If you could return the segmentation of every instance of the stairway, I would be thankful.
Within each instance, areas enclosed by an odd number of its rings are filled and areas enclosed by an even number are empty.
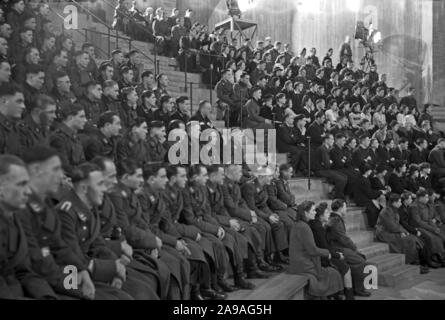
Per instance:
[[[389,247],[386,243],[375,242],[374,231],[368,231],[366,227],[367,223],[364,209],[356,206],[350,205],[345,218],[347,233],[358,247],[360,252],[365,255],[369,263],[376,266],[378,271],[378,286],[394,287],[399,284],[410,279],[419,274],[419,267],[405,264],[405,255],[389,253]],[[294,179],[290,181],[290,185],[291,191],[295,194],[298,204],[306,200],[310,200],[318,203],[322,201],[332,203],[328,198],[328,193],[332,187],[326,183],[323,179],[315,178],[311,180],[311,191],[307,187],[307,179]]]

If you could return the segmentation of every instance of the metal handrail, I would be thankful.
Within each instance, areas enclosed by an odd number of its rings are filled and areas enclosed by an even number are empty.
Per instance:
[[[50,9],[56,16],[62,20],[66,19],[65,18],[57,12],[51,8]],[[76,32],[83,36],[83,37],[87,38],[87,33],[82,33],[80,30],[76,29],[71,29],[71,30]],[[107,52],[106,52],[102,49],[100,47],[96,46],[93,44],[94,47],[105,55],[107,55]],[[62,33],[63,35],[65,30],[63,24],[62,25]]]
[[[157,53],[157,45],[156,38],[154,42],[153,58],[152,58],[145,54],[138,48],[141,53],[150,60],[154,63],[155,69],[155,74],[156,76],[159,72],[157,65],[158,64]],[[124,15],[123,16],[130,20],[134,22],[138,22],[137,21],[134,17],[123,12],[120,12]],[[153,36],[147,29],[142,27],[137,23],[136,24],[140,30],[149,35]],[[116,6],[112,4],[105,0],[102,0],[103,4],[104,3],[115,10]]]

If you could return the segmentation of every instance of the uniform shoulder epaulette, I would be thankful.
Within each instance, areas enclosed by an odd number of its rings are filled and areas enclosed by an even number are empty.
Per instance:
[[[72,202],[70,201],[65,201],[61,203],[58,207],[59,209],[63,211],[68,212],[71,210],[72,206]]]

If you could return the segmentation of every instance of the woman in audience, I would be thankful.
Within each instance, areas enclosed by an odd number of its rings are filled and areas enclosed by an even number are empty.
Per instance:
[[[383,103],[378,105],[373,115],[372,121],[373,125],[377,127],[386,126],[386,114],[385,116],[386,109],[384,104]]]
[[[339,272],[331,267],[322,268],[321,258],[324,257],[330,260],[332,256],[329,250],[319,248],[316,246],[313,234],[308,224],[311,221],[315,219],[315,204],[310,201],[305,201],[298,206],[297,221],[292,228],[289,241],[289,254],[290,260],[289,273],[295,274],[306,275],[309,279],[309,285],[307,291],[309,296],[320,298],[325,298],[335,294],[343,290],[343,281]]]
[[[351,271],[348,264],[345,261],[343,254],[340,252],[333,250],[330,247],[327,241],[325,228],[330,216],[330,212],[328,208],[328,204],[325,202],[321,202],[316,208],[316,214],[314,220],[309,221],[309,224],[313,233],[316,246],[322,249],[326,249],[330,251],[332,257],[331,261],[325,257],[321,257],[321,263],[323,267],[328,267],[332,266],[336,268],[340,273],[343,276],[344,286],[345,287],[344,292],[347,300],[354,300],[354,295],[352,285],[352,280]]]
[[[394,167],[394,171],[390,174],[389,178],[388,183],[391,188],[392,192],[401,195],[407,188],[407,186],[405,174],[407,169],[406,163],[403,161],[399,161],[399,160],[394,162],[393,167]]]
[[[413,193],[417,192],[417,189],[418,191],[420,187],[419,178],[419,168],[417,164],[411,164],[408,169],[407,178],[407,190]]]
[[[387,243],[392,253],[401,253],[405,254],[405,262],[408,264],[419,264],[419,259],[416,247],[416,237],[410,235],[408,231],[399,223],[400,219],[398,212],[399,209],[402,205],[400,195],[393,193],[389,195],[386,208],[381,211],[376,226],[376,236],[377,240]]]
[[[352,105],[352,111],[349,115],[349,120],[352,128],[354,129],[358,129],[360,125],[362,118],[362,114],[361,107],[360,103],[357,102]]]

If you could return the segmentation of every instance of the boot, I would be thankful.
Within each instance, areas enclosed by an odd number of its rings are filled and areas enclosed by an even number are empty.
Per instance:
[[[275,272],[279,270],[277,268],[272,266],[262,259],[258,261],[258,267],[261,271],[268,272]]]
[[[247,260],[246,262],[246,266],[245,268],[248,280],[249,279],[265,279],[269,278],[269,276],[261,271],[260,270],[258,265],[256,262],[256,261]]]
[[[198,301],[205,300],[203,296],[201,295],[200,290],[198,285],[195,285],[191,287],[190,299],[193,300]]]
[[[234,277],[234,282],[235,286],[242,290],[253,290],[255,287],[255,285],[245,279],[244,278],[242,274],[236,274]]]
[[[430,272],[429,267],[425,265],[421,265],[420,268],[420,274],[426,274]]]
[[[223,291],[221,292],[214,290],[220,293],[228,292],[229,293],[237,290],[236,289],[236,288],[232,286],[223,279],[218,279],[217,286]]]
[[[282,253],[278,252],[274,254],[274,258],[273,262],[277,264],[289,264],[289,259],[285,257]]]
[[[345,288],[344,291],[345,297],[346,299],[344,300],[355,300],[354,293],[353,289],[351,288]]]

